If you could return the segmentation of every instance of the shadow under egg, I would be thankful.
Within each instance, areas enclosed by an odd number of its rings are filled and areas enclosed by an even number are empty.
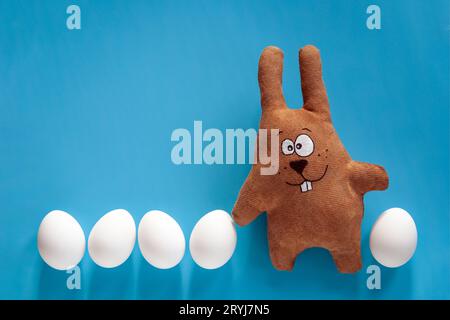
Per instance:
[[[205,269],[199,266],[192,260],[193,265],[191,271],[189,282],[187,299],[233,299],[235,293],[231,284],[232,282],[233,274],[233,265],[229,261],[222,267],[215,269]],[[228,286],[223,286],[223,282],[231,285]]]
[[[39,281],[37,291],[37,300],[51,300],[55,299],[62,300],[84,299],[83,287],[84,289],[83,275],[81,270],[80,272],[80,277],[81,289],[68,289],[67,282],[72,273],[68,273],[67,271],[54,269],[49,266],[42,260],[40,256],[36,256],[39,260],[36,264],[39,275]]]
[[[115,268],[104,268],[99,266],[92,262],[90,270],[90,275],[87,296],[88,299],[98,300],[109,299],[127,299],[133,291],[134,279],[133,256],[131,255],[123,264]]]
[[[181,265],[179,264],[171,269],[159,269],[151,265],[141,256],[139,260],[139,264],[137,284],[137,299],[182,299],[182,280]]]

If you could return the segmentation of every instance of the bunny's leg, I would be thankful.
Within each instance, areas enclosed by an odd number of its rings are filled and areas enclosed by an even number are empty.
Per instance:
[[[357,210],[353,213],[353,218],[347,221],[347,223],[340,228],[333,243],[330,243],[328,248],[338,269],[342,273],[353,273],[358,271],[362,267],[361,256],[361,233],[362,211],[361,207],[361,211]],[[350,207],[346,211],[351,212]]]
[[[361,258],[360,246],[359,244],[347,249],[342,249],[330,251],[334,261],[338,269],[342,273],[352,273],[356,272],[361,269],[362,265]]]
[[[291,248],[282,246],[275,242],[269,240],[270,257],[273,265],[277,270],[284,271],[290,271],[293,269],[297,255],[298,253]]]

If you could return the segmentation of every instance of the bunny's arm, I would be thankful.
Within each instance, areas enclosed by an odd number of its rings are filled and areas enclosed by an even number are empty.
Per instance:
[[[362,162],[352,161],[350,164],[350,180],[353,186],[357,192],[363,194],[369,191],[374,190],[384,190],[388,187],[389,181],[388,175],[383,167],[376,165]]]
[[[232,215],[235,222],[239,225],[244,226],[250,223],[258,217],[261,213],[265,211],[264,207],[263,198],[264,198],[261,191],[256,185],[260,185],[257,181],[253,170],[251,170],[244,184],[241,189],[237,200],[232,211]]]

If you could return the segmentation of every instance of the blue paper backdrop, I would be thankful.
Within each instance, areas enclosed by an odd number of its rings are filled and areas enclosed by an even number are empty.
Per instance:
[[[391,299],[450,298],[449,141],[449,1],[375,1],[382,9],[382,30],[372,31],[366,28],[366,9],[372,1],[24,1],[0,0],[0,298],[126,298],[262,298],[266,299],[341,298]],[[87,235],[97,220],[110,209],[124,208],[130,211],[137,222],[149,209],[161,209],[171,214],[180,224],[187,238],[197,220],[208,211],[218,208],[230,211],[249,169],[248,165],[176,166],[170,161],[171,133],[175,128],[192,128],[194,120],[202,120],[205,128],[257,128],[260,114],[257,67],[260,52],[267,45],[277,45],[285,51],[284,91],[288,104],[293,108],[301,105],[297,52],[300,47],[310,43],[320,47],[335,126],[353,158],[384,165],[391,177],[388,191],[368,193],[362,232],[364,268],[354,276],[337,273],[329,253],[321,248],[308,250],[298,258],[293,273],[277,272],[271,266],[267,248],[265,215],[246,228],[238,228],[238,244],[232,260],[220,270],[205,271],[194,264],[188,251],[179,267],[166,271],[156,270],[145,262],[136,246],[131,258],[119,268],[107,270],[96,267],[87,253],[81,263],[82,291],[69,291],[66,287],[67,274],[53,270],[43,263],[36,248],[36,233],[42,217],[52,209],[67,210],[79,221]],[[416,254],[408,264],[398,269],[382,268],[382,290],[367,290],[365,268],[374,262],[367,244],[371,226],[382,211],[395,205],[410,212],[418,226],[419,240]],[[81,6],[82,30],[69,31],[66,27],[66,7],[72,3]]]

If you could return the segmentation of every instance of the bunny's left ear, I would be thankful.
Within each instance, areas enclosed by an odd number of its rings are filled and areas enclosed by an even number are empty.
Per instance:
[[[301,79],[301,85],[304,103],[303,108],[318,114],[324,117],[328,120],[331,120],[328,98],[322,76],[322,68],[319,50],[316,47],[309,45],[299,50],[299,59]]]

